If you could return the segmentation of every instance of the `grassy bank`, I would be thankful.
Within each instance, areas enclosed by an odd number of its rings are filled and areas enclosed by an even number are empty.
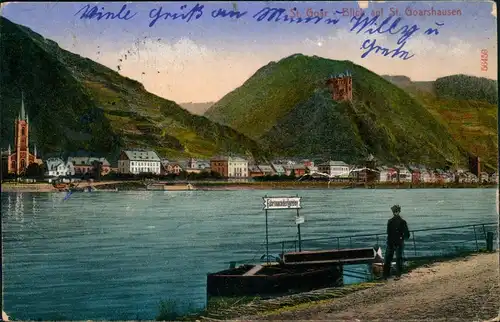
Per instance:
[[[204,310],[192,311],[194,313],[186,315],[179,314],[174,301],[164,301],[160,303],[159,313],[156,319],[160,321],[168,320],[187,321],[191,321],[211,319],[221,320],[234,319],[243,316],[259,316],[263,317],[293,310],[299,310],[311,308],[334,299],[343,297],[351,293],[380,286],[386,283],[378,281],[368,281],[335,288],[328,288],[307,292],[272,298],[264,298],[248,296],[246,297],[217,297],[209,298],[207,306]],[[436,263],[465,258],[475,254],[485,253],[485,250],[475,251],[463,251],[452,254],[444,255],[410,261],[406,264],[404,273],[408,273],[418,268],[427,266]]]

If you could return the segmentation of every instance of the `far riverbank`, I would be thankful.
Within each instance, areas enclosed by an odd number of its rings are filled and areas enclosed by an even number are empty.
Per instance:
[[[376,183],[368,185],[362,184],[354,184],[342,182],[314,182],[292,181],[268,182],[232,182],[210,181],[191,181],[187,182],[175,181],[163,182],[168,192],[168,186],[175,186],[176,190],[180,190],[189,183],[197,190],[208,191],[251,190],[296,190],[319,189],[446,189],[469,188],[496,188],[497,184],[457,183],[436,184],[426,183],[417,184],[405,183]],[[96,190],[107,191],[119,189],[117,191],[146,191],[149,183],[144,181],[105,181],[95,182],[91,184]],[[14,183],[8,182],[1,185],[1,192],[55,192],[59,191],[51,184],[47,183]],[[89,184],[85,183],[81,186],[86,186]]]

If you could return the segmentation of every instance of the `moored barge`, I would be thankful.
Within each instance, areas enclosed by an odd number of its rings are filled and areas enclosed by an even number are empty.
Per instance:
[[[351,264],[372,264],[381,260],[380,252],[372,248],[360,248],[356,249],[349,249],[318,251],[310,251],[296,252],[283,254],[280,262],[251,265],[246,264],[207,275],[207,296],[225,296],[272,295],[295,292],[301,292],[330,287],[343,286],[343,266]]]

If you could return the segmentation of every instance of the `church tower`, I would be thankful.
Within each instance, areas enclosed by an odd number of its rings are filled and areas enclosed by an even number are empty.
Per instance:
[[[28,166],[30,162],[29,161],[29,130],[28,117],[25,111],[24,102],[24,94],[22,94],[21,110],[19,115],[16,120],[15,129],[15,150],[16,156],[15,165],[13,165],[16,174],[20,174],[24,172]]]

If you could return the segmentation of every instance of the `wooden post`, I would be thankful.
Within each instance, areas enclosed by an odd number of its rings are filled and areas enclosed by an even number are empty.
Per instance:
[[[300,224],[297,224],[298,234],[299,251],[300,253],[301,251],[301,235]],[[299,210],[298,208],[297,211],[297,216],[295,217],[299,218],[300,217]]]
[[[269,248],[268,231],[268,211],[266,208],[265,212],[266,228],[266,261],[269,265]]]
[[[486,243],[486,248],[489,252],[493,251],[493,232],[487,232]]]

